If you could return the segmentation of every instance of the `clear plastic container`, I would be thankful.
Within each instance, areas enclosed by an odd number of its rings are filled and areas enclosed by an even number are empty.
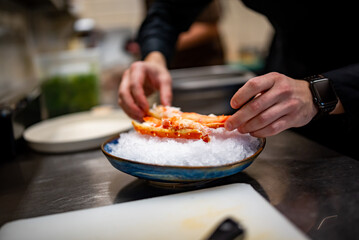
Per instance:
[[[99,104],[99,68],[98,55],[95,50],[81,50],[81,51],[59,52],[61,53],[43,55],[38,58],[39,74],[42,80],[41,86],[44,106],[45,106],[45,117],[53,117],[73,112],[86,111]]]

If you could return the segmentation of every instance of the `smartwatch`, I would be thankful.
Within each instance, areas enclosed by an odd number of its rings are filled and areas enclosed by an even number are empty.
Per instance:
[[[329,114],[329,113],[335,109],[337,102],[338,104],[338,99],[334,89],[330,80],[322,75],[315,75],[304,79],[309,82],[314,104],[318,107],[318,114],[313,119],[317,119]]]

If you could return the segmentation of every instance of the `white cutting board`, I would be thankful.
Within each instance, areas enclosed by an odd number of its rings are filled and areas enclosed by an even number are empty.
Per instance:
[[[99,239],[103,240],[116,239],[144,239],[148,240],[153,239],[157,240],[164,239],[204,239],[223,220],[228,217],[240,222],[246,230],[246,240],[258,240],[262,239],[271,240],[299,240],[308,238],[303,234],[260,195],[249,184],[233,184],[224,186],[154,198],[124,203],[108,206],[59,214],[15,221],[5,224],[0,230],[0,240],[29,240],[84,239],[88,240]]]

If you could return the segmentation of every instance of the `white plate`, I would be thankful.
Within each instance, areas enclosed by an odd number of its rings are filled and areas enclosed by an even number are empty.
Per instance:
[[[99,147],[105,140],[122,132],[131,128],[131,120],[121,109],[106,109],[96,109],[92,111],[83,112],[65,115],[40,122],[26,129],[24,133],[24,138],[32,149],[43,152],[48,152],[53,153],[77,151]]]

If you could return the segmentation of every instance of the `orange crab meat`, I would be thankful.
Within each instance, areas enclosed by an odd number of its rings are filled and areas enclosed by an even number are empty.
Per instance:
[[[220,115],[222,116],[208,115],[204,115],[192,112],[181,112],[178,108],[165,106],[159,105],[161,106],[155,106],[148,112],[146,117],[143,117],[144,123],[138,123],[133,121],[132,123],[136,131],[142,134],[150,135],[160,137],[194,139],[201,139],[206,142],[210,142],[209,132],[209,128],[215,128],[224,127],[224,122],[231,116]]]
[[[180,108],[166,106],[158,105],[160,106],[155,106],[147,112],[148,116],[154,117],[160,119],[164,118],[168,118],[176,116],[179,116],[183,113],[178,109]]]
[[[189,119],[195,121],[204,125],[211,128],[215,128],[224,127],[224,125],[225,121],[231,116],[220,115],[222,116],[212,116],[204,115],[192,112],[186,112],[182,113],[181,117],[185,119]]]
[[[162,121],[160,119],[152,117],[145,117],[143,118],[144,122],[151,123],[151,125],[155,126],[156,127],[160,127],[162,125]]]
[[[209,142],[210,139],[209,139],[208,135],[205,135],[200,131],[196,129],[180,129],[178,130],[161,128],[153,126],[143,124],[132,121],[133,126],[136,131],[142,134],[147,135],[155,136],[163,138],[174,138],[195,139],[201,139],[205,142]]]

